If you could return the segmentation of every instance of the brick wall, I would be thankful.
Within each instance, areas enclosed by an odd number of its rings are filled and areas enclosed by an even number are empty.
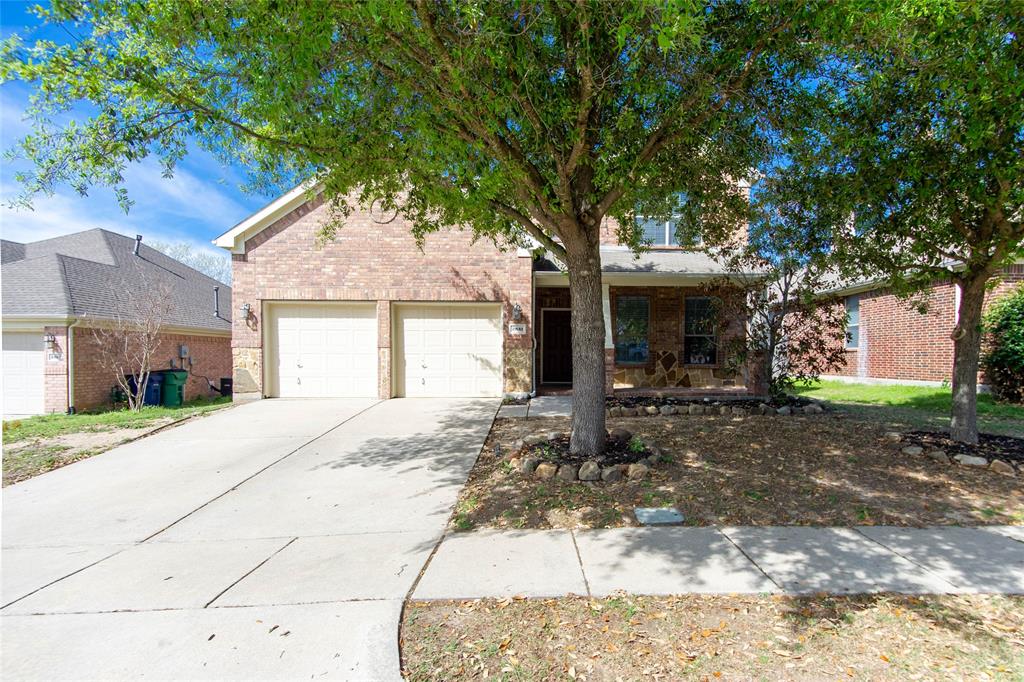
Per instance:
[[[47,413],[65,413],[68,408],[68,380],[67,369],[68,347],[67,338],[68,334],[66,326],[50,326],[44,328],[44,335],[53,335],[55,339],[53,347],[44,349],[44,408]]]
[[[213,336],[178,334],[163,334],[153,360],[153,369],[167,369],[172,358],[179,367],[179,345],[188,345],[192,363],[190,375],[185,387],[185,399],[189,400],[201,396],[219,395],[210,391],[206,382],[200,375],[208,377],[218,386],[220,378],[231,376],[232,361],[230,339],[225,336]],[[96,351],[98,340],[90,328],[77,327],[73,330],[74,350],[74,406],[79,411],[108,406],[110,402],[110,389],[116,382],[116,378],[102,366]]]
[[[505,321],[511,320],[513,304],[521,305],[527,334],[513,337],[504,327],[504,387],[507,392],[529,391],[532,372],[531,361],[532,258],[518,255],[514,249],[502,251],[487,239],[473,241],[471,232],[451,229],[426,236],[421,251],[411,235],[411,225],[400,217],[380,223],[367,210],[355,209],[330,243],[317,244],[317,232],[330,217],[328,208],[320,198],[310,201],[245,242],[245,253],[233,255],[233,307],[235,311],[248,302],[254,312],[248,321],[235,314],[232,343],[235,354],[235,382],[238,393],[262,394],[262,302],[276,300],[294,300],[406,302],[502,302]],[[381,335],[379,380],[381,394],[390,394],[390,341]],[[377,305],[380,324],[384,325],[389,305]]]
[[[938,281],[929,289],[927,310],[922,313],[913,304],[882,289],[860,294],[860,345],[858,349],[845,351],[846,365],[835,374],[843,376],[886,379],[941,382],[952,379],[953,343],[950,336],[956,320],[956,295],[954,285],[948,281]],[[998,284],[987,296],[986,306],[1024,280],[1024,265],[1017,264],[1005,269]]]

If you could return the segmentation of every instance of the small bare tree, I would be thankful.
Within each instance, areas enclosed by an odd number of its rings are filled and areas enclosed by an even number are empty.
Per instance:
[[[122,282],[117,288],[115,314],[98,321],[91,329],[96,347],[94,351],[104,372],[109,374],[126,396],[130,411],[138,411],[143,406],[146,387],[153,367],[153,360],[160,346],[161,338],[173,307],[170,286],[165,283],[147,283],[143,286],[133,283]]]

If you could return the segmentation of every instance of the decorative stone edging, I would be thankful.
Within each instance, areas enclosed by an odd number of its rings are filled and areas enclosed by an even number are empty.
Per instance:
[[[951,465],[955,463],[961,466],[977,468],[985,468],[996,473],[1016,477],[1017,473],[1015,467],[1005,460],[995,459],[990,460],[985,457],[962,454],[958,454],[951,457],[943,450],[939,449],[927,450],[923,447],[918,445],[907,445],[901,448],[901,453],[913,457],[925,456],[938,464]],[[885,439],[896,444],[902,442],[903,434],[896,432],[886,432]]]
[[[697,416],[706,415],[737,416],[759,415],[764,416],[816,415],[825,413],[825,409],[815,401],[803,406],[786,405],[776,408],[766,403],[761,403],[754,407],[736,406],[717,404],[704,405],[695,403],[678,405],[670,403],[655,405],[633,407],[617,406],[610,407],[605,411],[608,417],[656,416],[685,415]]]
[[[526,448],[538,445],[565,437],[564,432],[551,432],[544,434],[536,434],[525,437],[514,445],[506,460],[512,469],[524,477],[543,481],[555,479],[567,482],[581,481],[595,483],[601,482],[612,483],[624,480],[641,480],[648,476],[652,468],[662,463],[664,455],[660,448],[646,441],[640,441],[649,454],[641,460],[628,464],[615,464],[603,466],[599,459],[585,461],[578,466],[570,463],[559,464],[531,455],[523,455],[522,451]],[[630,443],[634,437],[632,433],[624,429],[614,429],[608,434],[612,438],[617,438]]]

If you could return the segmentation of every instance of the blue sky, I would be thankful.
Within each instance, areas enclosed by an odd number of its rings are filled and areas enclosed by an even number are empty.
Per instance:
[[[33,210],[8,208],[9,200],[20,191],[14,177],[17,167],[4,162],[0,168],[0,232],[4,239],[27,242],[98,227],[129,235],[142,234],[146,241],[189,242],[195,249],[228,257],[226,252],[213,246],[211,240],[270,201],[275,197],[242,193],[239,189],[243,176],[237,169],[223,166],[209,154],[198,150],[180,163],[172,179],[164,179],[156,159],[131,166],[126,174],[128,195],[135,203],[127,214],[118,206],[110,188],[93,187],[88,196],[82,197],[69,187],[60,187],[54,196],[38,196],[33,203]],[[22,118],[31,90],[27,84],[14,82],[0,85],[0,150],[9,150],[30,129]],[[5,38],[16,32],[30,43],[39,37],[38,21],[26,11],[34,3],[0,0],[0,32]]]

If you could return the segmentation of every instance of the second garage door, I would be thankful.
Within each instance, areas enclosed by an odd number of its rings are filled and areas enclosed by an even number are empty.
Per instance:
[[[406,305],[398,306],[395,320],[397,372],[397,394],[406,397],[455,397],[500,396],[502,392],[502,343],[500,306],[496,304]]]
[[[268,395],[278,397],[375,397],[377,393],[377,321],[375,304],[311,303],[276,302],[268,304]]]

